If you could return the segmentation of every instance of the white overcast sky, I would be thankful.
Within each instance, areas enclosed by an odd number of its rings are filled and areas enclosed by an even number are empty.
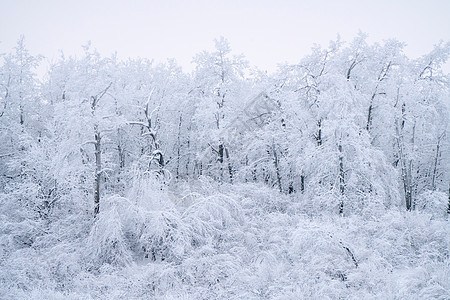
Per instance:
[[[191,60],[196,53],[213,48],[213,39],[222,35],[230,41],[234,53],[244,53],[250,63],[268,71],[274,71],[277,64],[285,61],[295,63],[309,52],[313,43],[325,45],[339,33],[344,40],[349,41],[361,30],[369,35],[369,41],[381,41],[387,38],[395,38],[407,43],[406,52],[410,57],[417,57],[429,51],[439,40],[450,41],[450,0],[346,0],[270,1],[266,0],[250,1],[240,0],[205,1],[195,0],[178,1],[110,0],[106,1],[86,0],[0,0],[0,53],[10,52],[21,34],[25,35],[26,44],[32,54],[42,54],[50,60],[57,58],[60,49],[67,55],[81,54],[81,46],[89,40],[105,57],[116,51],[120,58],[141,56],[161,61],[167,58],[175,58],[185,71],[192,70]],[[447,62],[446,71],[450,69]]]

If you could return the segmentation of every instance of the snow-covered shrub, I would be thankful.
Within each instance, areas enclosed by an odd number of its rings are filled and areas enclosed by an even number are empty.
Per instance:
[[[282,194],[270,187],[261,183],[248,183],[244,184],[239,184],[231,185],[227,187],[230,190],[226,193],[233,196],[238,195],[240,204],[242,205],[242,208],[252,210],[252,214],[260,214],[276,212],[286,212],[291,205],[292,199],[286,195]]]
[[[234,233],[233,231],[237,230],[243,222],[242,210],[239,204],[234,199],[229,196],[221,194],[216,194],[218,195],[203,197],[199,197],[198,201],[192,205],[183,213],[182,218],[185,223],[189,225],[192,231],[192,243],[194,246],[205,243],[211,238],[216,242],[219,243],[223,240],[223,236]]]
[[[154,261],[170,261],[179,260],[189,248],[190,242],[190,237],[189,230],[181,219],[180,213],[173,208],[173,204],[168,202],[164,203],[158,201],[163,200],[170,201],[165,192],[159,190],[153,193],[152,190],[146,189],[142,193],[146,192],[148,203],[138,197],[133,201],[127,198],[116,196],[112,196],[106,199],[103,208],[107,210],[114,210],[120,212],[117,216],[117,224],[120,224],[120,235],[126,242],[127,248],[139,259],[147,258]],[[155,201],[154,196],[158,196]]]
[[[187,250],[190,245],[189,240],[189,232],[179,215],[177,211],[147,211],[143,216],[141,234],[139,237],[139,244],[144,256],[154,261],[169,261],[180,260]]]
[[[163,183],[160,180],[157,172],[151,171],[143,171],[135,167],[130,174],[133,179],[131,183],[130,189],[127,194],[128,199],[137,206],[149,211],[156,210],[164,210],[171,209],[174,207],[172,202]]]
[[[293,233],[292,240],[292,247],[290,250],[291,255],[295,258],[296,263],[308,269],[309,276],[321,278],[324,280],[337,280],[346,281],[348,276],[349,271],[358,267],[358,262],[355,254],[351,247],[333,227],[318,226],[313,224],[304,223],[300,223],[298,229]]]
[[[88,238],[86,247],[87,247],[88,258],[94,267],[100,267],[104,264],[109,264],[115,267],[122,267],[128,265],[132,262],[132,259],[130,251],[122,229],[123,228],[117,208],[114,206],[106,210],[101,211],[98,215],[92,228]]]
[[[182,280],[192,289],[200,293],[201,297],[206,298],[226,298],[231,295],[233,291],[231,283],[236,282],[236,276],[243,266],[239,257],[226,253],[220,253],[214,248],[209,245],[206,245],[201,247],[189,257],[184,260],[181,269]]]
[[[129,241],[130,246],[138,257],[150,259],[154,261],[170,261],[179,260],[189,248],[189,230],[182,220],[180,212],[174,207],[173,198],[169,196],[168,192],[158,179],[157,174],[145,171],[135,170],[132,186],[128,194],[128,198],[112,197],[113,199],[121,209],[121,216],[124,232]]]
[[[431,214],[435,218],[445,218],[447,215],[447,211],[449,203],[448,196],[445,192],[427,190],[418,196],[416,202],[416,209],[421,212],[425,212]]]

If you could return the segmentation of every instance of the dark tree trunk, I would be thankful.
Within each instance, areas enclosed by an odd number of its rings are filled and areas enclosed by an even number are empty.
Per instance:
[[[275,166],[277,184],[279,191],[282,192],[282,187],[280,171],[279,166],[279,160],[278,155],[276,149],[274,139],[272,145],[273,158],[274,168]]]
[[[289,171],[289,179],[288,190],[288,194],[291,194],[296,192],[296,190],[294,186],[295,174],[294,176],[294,172],[292,166]]]
[[[222,164],[224,160],[224,146],[221,142],[221,144],[219,144],[218,149],[218,161]]]
[[[181,133],[182,119],[182,115],[180,114],[178,127],[177,146],[177,160],[176,175],[176,179],[178,180],[180,176],[180,172],[181,148]]]
[[[94,194],[94,217],[97,216],[100,211],[100,198],[101,178],[101,173],[102,169],[101,160],[101,138],[100,133],[98,130],[98,125],[95,125],[95,154],[96,168],[95,173]]]
[[[317,143],[318,146],[321,146],[322,144],[322,121],[321,119],[317,121],[318,129],[317,135],[315,136]]]
[[[190,141],[191,137],[190,134],[191,130],[191,126],[189,122],[189,125],[187,129],[188,133],[187,141],[186,146],[187,149],[186,152],[188,155],[187,154],[186,169],[186,176],[189,176],[189,172],[190,158],[191,157],[190,150]],[[194,175],[193,173],[192,175]]]
[[[233,183],[233,170],[230,160],[228,148],[225,148],[225,154],[227,162],[228,171],[230,180],[230,183]]]
[[[447,213],[450,214],[450,184],[449,182],[448,197],[448,206]]]
[[[431,188],[432,186],[432,190],[435,190],[436,188],[436,181],[438,164],[440,153],[440,146],[441,138],[442,138],[444,134],[442,134],[438,139],[436,147],[436,152],[434,160],[433,170]]]
[[[305,190],[305,176],[302,174],[300,177],[300,189],[303,194]]]
[[[342,215],[344,214],[344,202],[345,184],[345,176],[343,160],[343,154],[342,145],[338,145],[339,155],[339,187],[340,197],[339,210],[339,214]]]
[[[94,194],[94,218],[98,215],[100,211],[100,203],[101,181],[102,168],[101,157],[101,136],[98,124],[94,124],[94,135],[95,157],[96,166],[95,171]],[[92,116],[95,116],[95,112],[97,107],[97,105],[100,100],[106,93],[111,86],[112,82],[101,92],[95,96],[91,96],[91,110]]]
[[[373,97],[372,95],[372,99],[371,102],[369,106],[368,112],[368,116],[367,120],[366,129],[368,131],[370,131],[370,129],[372,122],[372,113],[373,105],[372,103],[374,95]]]

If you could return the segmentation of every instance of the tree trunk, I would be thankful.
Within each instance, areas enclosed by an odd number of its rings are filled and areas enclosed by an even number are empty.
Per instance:
[[[274,140],[273,139],[272,143],[273,161],[276,173],[276,178],[279,191],[282,192],[281,175],[280,176],[279,163],[278,155],[277,153]]]
[[[220,143],[218,147],[218,161],[222,164],[224,160],[224,147],[223,143]]]
[[[300,189],[303,194],[305,190],[305,177],[303,173],[302,174],[300,177]]]
[[[117,145],[118,154],[119,166],[117,181],[118,182],[122,181],[121,180],[121,174],[123,170],[125,167],[125,150],[123,146],[121,136],[120,129],[117,129],[118,144]]]
[[[345,177],[343,159],[343,154],[342,145],[339,144],[338,148],[339,152],[339,187],[340,197],[339,210],[339,214],[342,215],[344,214],[344,202],[345,184]]]
[[[95,171],[94,194],[94,218],[99,214],[100,210],[100,201],[101,179],[102,166],[101,161],[101,136],[97,123],[94,126],[95,155],[96,167]],[[95,112],[97,105],[99,101],[106,93],[111,86],[112,82],[106,87],[107,88],[95,96],[91,96],[91,110],[92,116],[95,116]]]
[[[219,171],[218,178],[221,183],[223,180],[223,171],[224,153],[224,147],[223,143],[221,143],[218,145],[218,149],[217,153],[218,157],[217,160],[219,163],[219,168],[218,173]]]
[[[450,184],[449,182],[448,197],[448,204],[447,213],[450,214]]]
[[[396,129],[398,153],[398,159],[401,165],[401,177],[403,185],[403,189],[405,201],[405,206],[408,211],[413,209],[412,184],[412,160],[407,161],[405,157],[404,148],[404,140],[403,131],[405,126],[406,118],[405,116],[406,112],[406,105],[407,104],[403,103],[401,109],[402,115],[400,125],[398,119],[396,122]],[[414,131],[413,136],[411,141],[414,145]],[[415,125],[412,130],[415,131]]]
[[[417,188],[417,184],[413,177],[413,159],[409,159],[408,171],[409,175],[409,192],[411,205],[411,209],[414,210],[415,208],[415,194],[413,193],[414,185],[416,189]],[[411,144],[412,152],[414,152],[415,137],[415,133],[416,123],[414,120],[414,124],[412,129]],[[417,172],[419,171],[418,169]]]
[[[370,132],[370,130],[372,122],[372,116],[373,104],[373,100],[376,94],[373,94],[371,98],[371,99],[368,110],[368,115],[367,119],[366,130]]]
[[[230,160],[228,148],[225,148],[225,154],[227,162],[228,167],[228,171],[229,175],[230,183],[233,183],[233,171],[232,166]]]
[[[288,194],[291,194],[295,192],[294,185],[294,177],[293,173],[295,172],[292,171],[292,167],[291,166],[289,173],[289,179]]]
[[[436,188],[436,182],[437,172],[438,162],[440,154],[440,146],[441,138],[442,138],[444,134],[440,135],[442,136],[439,136],[436,147],[436,152],[434,160],[433,172],[432,176],[432,180],[431,184],[432,190],[435,190]]]
[[[95,125],[94,129],[95,133],[95,153],[96,169],[95,173],[94,194],[94,217],[96,217],[100,211],[100,198],[101,176],[102,167],[101,162],[101,138],[100,133],[98,130],[98,125]]]
[[[182,115],[180,114],[178,127],[177,146],[177,160],[176,175],[176,179],[178,180],[180,176],[180,162],[181,140],[181,131],[182,119]]]
[[[23,125],[24,123],[24,110],[22,105],[19,105],[20,117],[20,125]]]
[[[318,129],[317,135],[315,136],[317,143],[318,146],[321,146],[322,144],[322,131],[321,126],[322,121],[321,119],[317,121]]]
[[[403,184],[403,189],[405,200],[406,209],[409,211],[411,208],[412,200],[411,202],[412,197],[411,192],[411,181],[410,174],[408,171],[406,160],[404,157],[403,150],[402,140],[401,137],[398,137],[397,140],[399,151],[399,158],[401,165],[401,176]]]
[[[186,176],[190,177],[189,171],[190,159],[191,155],[190,146],[190,141],[191,137],[190,135],[191,129],[191,125],[189,121],[189,125],[187,129],[188,133],[186,147],[187,158],[186,165]],[[194,176],[195,174],[193,173],[192,175]]]

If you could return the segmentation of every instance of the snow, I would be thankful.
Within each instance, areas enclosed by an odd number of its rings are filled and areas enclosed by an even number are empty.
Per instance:
[[[203,51],[193,59],[197,66],[194,74],[185,74],[173,63],[156,65],[145,59],[122,61],[106,58],[87,46],[83,57],[58,60],[41,83],[35,79],[33,71],[39,60],[29,54],[21,39],[14,51],[1,57],[0,85],[7,86],[8,94],[0,94],[0,299],[425,299],[450,299],[448,192],[450,154],[448,144],[449,77],[439,69],[448,57],[450,43],[437,45],[431,53],[413,60],[405,56],[400,42],[370,45],[361,35],[346,47],[340,41],[325,49],[316,48],[297,65],[281,66],[273,76],[251,71],[242,55],[233,55],[226,39],[217,39],[215,51]],[[92,108],[88,100],[95,95],[102,99]],[[99,212],[93,210],[95,195],[99,196]],[[264,108],[264,118],[258,118]]]

